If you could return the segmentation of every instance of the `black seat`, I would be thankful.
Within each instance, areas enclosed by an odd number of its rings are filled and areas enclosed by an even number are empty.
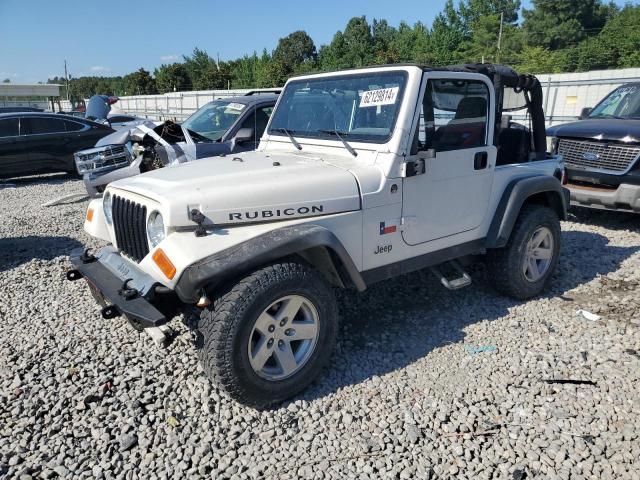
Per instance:
[[[485,144],[485,140],[487,109],[487,100],[483,97],[463,97],[458,104],[454,117],[448,124],[437,129],[433,138],[433,145],[437,151],[445,151],[455,149],[472,148],[481,146]]]
[[[531,142],[531,135],[528,129],[522,128],[512,128],[502,128],[498,138],[498,146],[496,164],[497,166],[510,164],[523,163],[528,161]]]

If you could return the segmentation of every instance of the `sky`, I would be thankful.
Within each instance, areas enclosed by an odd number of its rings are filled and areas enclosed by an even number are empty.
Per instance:
[[[271,52],[280,38],[296,30],[305,30],[313,39],[317,47],[330,42],[336,31],[343,29],[351,17],[365,15],[370,22],[373,18],[385,19],[394,27],[403,19],[410,24],[420,21],[429,26],[447,0],[324,0],[318,1],[248,0],[233,2],[214,0],[57,0],[0,0],[0,81],[8,77],[13,83],[36,83],[55,76],[63,76],[66,58],[70,76],[97,75],[106,76],[127,74],[141,67],[151,71],[162,64],[179,61],[196,47],[206,50],[212,57],[228,60],[266,48]],[[530,7],[530,0],[523,0],[523,7]],[[626,0],[615,0],[622,6]]]

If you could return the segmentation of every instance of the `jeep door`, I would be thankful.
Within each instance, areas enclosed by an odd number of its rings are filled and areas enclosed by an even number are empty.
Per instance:
[[[406,244],[414,245],[473,230],[481,225],[486,216],[491,192],[496,154],[496,147],[492,145],[494,117],[494,95],[492,86],[488,79],[480,75],[454,72],[427,72],[424,76],[421,91],[421,104],[414,120],[414,138],[411,149],[412,158],[424,163],[424,172],[420,167],[415,175],[405,177],[403,188],[403,237]]]

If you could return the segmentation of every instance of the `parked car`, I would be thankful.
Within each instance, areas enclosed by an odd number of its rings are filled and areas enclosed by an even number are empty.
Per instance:
[[[290,397],[308,386],[332,358],[332,351],[339,329],[334,287],[363,290],[373,283],[430,266],[445,287],[453,290],[468,286],[472,279],[458,260],[484,259],[496,290],[519,300],[539,295],[549,282],[560,256],[561,220],[565,218],[569,192],[562,187],[563,165],[560,157],[547,154],[542,89],[537,79],[498,65],[481,64],[432,69],[415,65],[383,66],[292,78],[287,82],[258,151],[200,160],[110,183],[102,198],[90,201],[83,226],[89,234],[110,244],[95,252],[73,252],[68,280],[86,278],[106,320],[124,314],[136,328],[161,326],[182,311],[198,312],[196,339],[204,372],[235,400],[259,408]],[[532,128],[513,127],[501,121],[505,92],[526,91]]]
[[[633,212],[640,213],[640,83],[628,83],[614,90],[592,109],[588,108],[583,110],[579,121],[547,128],[547,134],[551,139],[551,149],[563,156],[566,164],[572,204],[592,208]]]
[[[85,111],[79,111],[73,110],[75,111],[60,111],[56,113],[60,114],[67,115],[76,117],[85,118]]]
[[[252,150],[258,145],[277,100],[277,92],[254,91],[242,96],[217,100],[207,103],[181,124],[167,121],[157,126],[147,120],[130,129],[123,129],[99,140],[94,148],[80,151],[75,154],[77,169],[83,176],[86,189],[91,197],[100,196],[108,183],[166,166],[209,157]]]
[[[81,118],[51,113],[22,112],[0,114],[0,177],[9,177],[50,172],[64,172],[77,173],[73,153],[94,144],[99,139],[113,132],[111,127]]]
[[[44,112],[44,109],[35,107],[19,106],[13,106],[9,107],[0,107],[0,114],[5,113],[11,113],[32,112]]]

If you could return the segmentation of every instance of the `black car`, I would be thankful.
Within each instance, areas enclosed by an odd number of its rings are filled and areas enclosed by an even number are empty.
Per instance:
[[[9,177],[59,171],[77,173],[73,154],[77,151],[93,146],[97,140],[115,131],[108,126],[76,117],[51,113],[22,112],[0,114],[0,177]]]
[[[11,107],[0,107],[0,114],[5,113],[10,113],[31,112],[44,112],[44,109],[35,107],[18,106],[15,106]]]

